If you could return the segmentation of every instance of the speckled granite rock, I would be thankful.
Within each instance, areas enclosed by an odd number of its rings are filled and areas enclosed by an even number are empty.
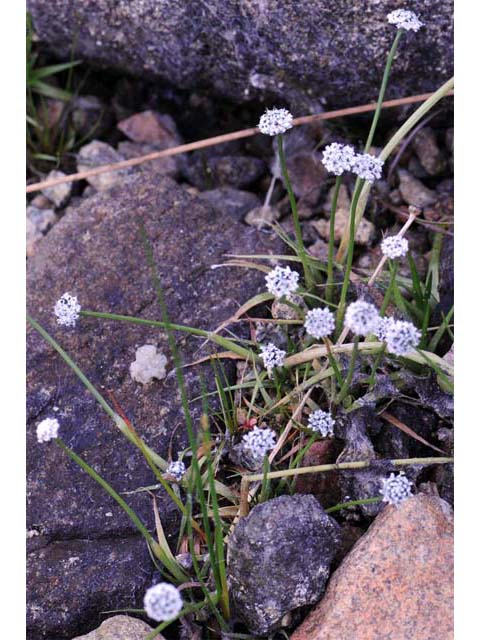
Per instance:
[[[254,507],[248,516],[239,521],[230,539],[228,550],[228,581],[234,614],[240,620],[255,634],[266,635],[281,627],[284,616],[305,605],[313,604],[322,595],[328,578],[330,565],[340,545],[340,526],[325,513],[315,498],[311,495],[280,496]]]
[[[331,578],[323,598],[291,638],[297,640],[453,640],[453,511],[446,502],[433,496],[418,495],[406,500],[400,507],[387,506],[347,556]]]
[[[142,221],[151,243],[172,320],[211,330],[233,314],[241,303],[264,288],[264,275],[257,271],[246,274],[235,269],[210,270],[210,264],[221,262],[224,253],[280,253],[279,240],[239,223],[234,215],[220,214],[168,178],[159,178],[156,172],[136,175],[110,190],[96,194],[76,208],[71,207],[40,244],[27,269],[28,311],[52,334],[105,395],[110,390],[149,445],[166,458],[171,441],[174,450],[185,446],[184,422],[176,381],[172,376],[145,386],[132,381],[128,368],[139,345],[154,344],[167,356],[167,373],[173,369],[165,332],[144,326],[82,318],[75,330],[57,326],[52,306],[65,290],[77,295],[84,308],[159,319],[160,313],[138,225]],[[72,372],[31,327],[27,336],[27,468],[28,528],[31,533],[28,542],[30,568],[28,618],[29,640],[62,640],[91,630],[98,622],[94,614],[109,609],[140,606],[140,593],[149,584],[154,568],[146,551],[145,543],[122,510],[56,446],[37,444],[35,430],[37,422],[52,414],[60,420],[63,439],[120,492],[156,483],[154,476],[138,451],[125,440]],[[71,581],[78,579],[55,559],[56,544],[62,543],[62,555],[82,556],[72,547],[89,540],[96,588],[83,581],[80,588]],[[157,493],[159,508],[167,537],[174,539],[179,515],[162,491]],[[152,499],[145,493],[128,496],[128,502],[153,531]],[[199,342],[183,334],[176,336],[186,362],[198,358]],[[184,370],[190,397],[199,396],[200,388],[194,368]],[[131,567],[131,578],[111,584],[116,572],[122,577],[124,564]],[[81,607],[67,595],[81,588]],[[103,540],[104,550],[95,561],[95,541]],[[191,408],[196,422],[201,406],[194,404]],[[208,364],[204,369],[207,381],[212,378]],[[115,561],[109,562],[108,548]]]
[[[107,619],[96,629],[86,635],[78,636],[72,640],[144,640],[146,635],[153,629],[140,620],[123,615],[118,615]]]
[[[387,23],[386,16],[391,10],[405,7],[403,0],[353,0],[338,2],[331,0],[279,0],[267,2],[263,0],[208,0],[130,0],[28,0],[27,5],[33,15],[33,22],[41,40],[50,43],[66,60],[70,56],[72,41],[76,41],[76,56],[99,65],[127,71],[142,77],[161,78],[183,89],[205,88],[237,102],[259,99],[272,105],[282,100],[301,110],[318,109],[325,99],[333,106],[360,104],[376,98],[388,50],[394,37],[395,27]],[[410,0],[408,8],[418,13],[426,26],[416,34],[409,32],[401,43],[388,90],[388,98],[434,90],[453,73],[453,0]]]

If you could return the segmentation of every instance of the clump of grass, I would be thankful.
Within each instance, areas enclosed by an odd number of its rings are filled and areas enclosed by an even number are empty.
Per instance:
[[[41,176],[46,171],[59,167],[68,153],[73,152],[93,136],[102,115],[85,134],[79,136],[72,120],[72,106],[88,75],[84,72],[77,75],[76,71],[82,61],[74,58],[75,44],[72,45],[69,61],[56,64],[46,65],[42,64],[42,56],[36,44],[31,15],[27,11],[26,46],[26,120],[27,166],[34,175]],[[61,102],[59,115],[52,116],[49,106],[52,100]]]
[[[435,351],[443,335],[450,330],[451,312],[429,336],[431,311],[438,301],[438,270],[439,240],[435,242],[428,274],[422,283],[411,254],[407,254],[412,278],[399,278],[397,258],[405,253],[408,228],[419,213],[414,211],[395,242],[385,243],[385,258],[373,273],[361,278],[367,290],[375,286],[384,298],[379,309],[364,299],[350,301],[355,233],[366,187],[379,178],[387,152],[376,158],[368,153],[373,141],[393,60],[404,29],[399,28],[388,57],[377,107],[363,152],[333,144],[322,156],[327,169],[336,175],[327,265],[309,255],[304,245],[295,197],[289,179],[282,136],[287,134],[292,115],[285,109],[267,111],[259,129],[277,138],[279,156],[294,221],[295,239],[288,237],[278,224],[272,226],[291,252],[284,255],[231,256],[224,266],[263,271],[266,275],[266,291],[245,302],[237,313],[214,332],[170,322],[149,239],[141,226],[145,252],[160,310],[160,321],[84,309],[72,295],[57,310],[58,323],[71,327],[84,316],[110,322],[125,322],[161,328],[166,332],[174,362],[188,439],[188,449],[179,459],[192,458],[188,470],[177,464],[174,471],[141,437],[132,423],[106,400],[54,338],[29,316],[29,322],[66,362],[133,446],[141,451],[158,484],[136,489],[141,492],[163,487],[182,514],[181,532],[186,534],[193,567],[190,573],[178,562],[163,533],[160,517],[155,510],[156,538],[114,488],[63,442],[57,430],[48,425],[42,432],[43,441],[50,438],[118,503],[143,535],[165,578],[178,588],[175,615],[161,621],[148,637],[153,638],[176,619],[204,610],[208,611],[209,623],[218,635],[232,630],[226,567],[226,536],[239,517],[246,516],[251,505],[295,490],[295,479],[303,474],[368,468],[372,463],[366,460],[302,467],[303,459],[316,440],[335,436],[337,416],[356,410],[364,394],[373,391],[380,371],[401,387],[403,380],[398,374],[404,369],[413,375],[432,371],[444,388],[452,391],[453,369]],[[189,399],[183,372],[183,366],[174,335],[176,331],[199,336],[225,350],[203,360],[211,360],[216,389],[208,391],[202,382],[202,398]],[[243,315],[273,300],[284,305],[285,313],[275,318],[253,318],[258,323],[276,324],[283,334],[283,345],[266,344],[219,335],[232,322],[240,322]],[[334,224],[338,192],[346,170],[358,175],[350,212],[344,267],[342,247],[334,260]],[[410,482],[401,475],[385,479],[381,495],[341,503],[327,510],[334,513],[353,506],[385,500],[396,504],[410,495]],[[438,457],[389,460],[392,468],[449,463],[452,458]],[[220,360],[227,358],[243,361],[244,373],[235,384],[229,383]],[[427,110],[423,104],[394,137],[395,146]],[[193,422],[190,403],[202,399],[203,412],[198,425]],[[446,93],[446,83],[429,103],[429,109]],[[288,265],[271,268],[262,263],[273,259]],[[395,317],[385,317],[390,304],[395,306]],[[218,409],[214,412],[209,401],[215,395]],[[381,272],[388,261],[388,274]],[[344,342],[350,333],[353,342]],[[218,434],[212,438],[212,425]]]

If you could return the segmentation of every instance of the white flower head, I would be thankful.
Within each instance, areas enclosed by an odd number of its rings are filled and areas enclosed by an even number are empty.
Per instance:
[[[180,460],[170,462],[166,470],[166,473],[173,477],[177,482],[180,482],[185,474],[186,470],[186,465]]]
[[[395,321],[390,324],[385,332],[385,339],[387,346],[387,350],[392,353],[399,356],[405,356],[413,352],[420,342],[421,334],[419,330],[410,322],[406,321]]]
[[[272,136],[285,133],[288,129],[292,128],[292,124],[293,116],[287,109],[283,108],[279,109],[275,108],[273,109],[266,109],[265,113],[261,116],[258,126],[261,133]]]
[[[381,250],[384,255],[388,258],[393,260],[394,259],[405,256],[407,254],[409,246],[407,240],[403,237],[397,235],[384,238],[381,244]]]
[[[288,299],[289,295],[293,293],[298,289],[299,275],[296,271],[292,271],[289,266],[285,267],[277,266],[267,274],[265,278],[267,285],[267,290],[277,298],[279,298],[285,295]]]
[[[317,339],[325,337],[331,334],[335,328],[335,319],[333,313],[326,307],[322,309],[318,308],[310,310],[306,315],[304,326],[307,333]]]
[[[81,309],[81,305],[79,304],[76,296],[72,296],[69,292],[65,292],[56,303],[54,308],[54,312],[57,318],[57,324],[69,327],[74,327],[79,317],[79,313]]]
[[[396,322],[394,318],[388,317],[379,317],[378,319],[377,326],[374,332],[375,336],[381,341],[386,342],[386,334],[390,326]]]
[[[179,590],[174,585],[164,582],[152,586],[146,592],[144,598],[144,608],[148,616],[152,619],[158,621],[166,621],[174,619],[180,612],[183,606],[183,601]]]
[[[412,482],[408,480],[402,471],[398,476],[393,473],[390,474],[389,478],[382,479],[382,488],[379,492],[384,496],[382,501],[397,506],[412,495],[411,490]]]
[[[269,451],[275,447],[276,441],[276,436],[274,431],[269,428],[260,428],[255,426],[249,433],[243,436],[242,441],[243,446],[251,455],[256,460],[261,461]]]
[[[322,163],[329,172],[338,176],[351,169],[355,159],[356,155],[353,147],[348,145],[343,145],[339,143],[333,143],[324,148],[322,159]]]
[[[313,431],[320,433],[324,437],[333,436],[334,432],[333,428],[335,423],[335,421],[330,413],[322,410],[318,410],[310,414],[308,421],[308,427]]]
[[[375,334],[378,324],[379,314],[374,305],[362,300],[358,300],[358,301],[351,303],[346,310],[345,319],[345,326],[357,335],[363,335],[365,336],[371,333]]]
[[[286,352],[278,348],[272,343],[268,343],[267,345],[260,345],[261,352],[260,357],[262,360],[265,367],[270,375],[274,367],[279,367],[283,366],[286,354]]]
[[[58,437],[58,433],[60,426],[58,420],[55,418],[46,418],[37,425],[37,439],[39,443],[47,442]]]
[[[398,9],[391,12],[387,15],[387,19],[389,23],[395,25],[399,29],[411,30],[417,32],[424,24],[419,19],[417,15],[413,12],[409,10],[402,9]]]
[[[381,178],[384,161],[374,156],[366,153],[356,155],[352,167],[352,171],[359,177],[371,183]]]

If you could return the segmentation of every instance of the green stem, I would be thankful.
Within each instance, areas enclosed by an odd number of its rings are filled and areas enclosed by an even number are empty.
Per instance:
[[[446,82],[411,115],[392,137],[382,151],[379,158],[385,162],[393,151],[396,149],[401,141],[426,114],[444,97],[453,89],[454,83],[453,77]],[[356,214],[356,227],[359,224],[365,210],[371,186],[372,184],[368,183],[363,185]],[[348,233],[345,229],[336,257],[337,262],[342,262],[344,258],[344,254],[348,243]]]
[[[376,357],[372,369],[369,384],[369,391],[372,390],[375,383],[376,377],[376,373],[380,364],[380,363],[384,356],[386,352],[386,344],[384,344],[379,352]]]
[[[268,474],[270,466],[268,455],[265,455],[263,462],[263,475],[261,492],[259,502],[263,503],[268,499],[269,485]]]
[[[133,510],[113,488],[110,484],[103,479],[91,466],[67,446],[61,438],[57,438],[55,441],[60,448],[93,479],[114,499],[125,512],[139,531],[144,537],[155,554],[178,581],[183,582],[188,579],[183,572],[181,572],[176,564],[171,562],[137,515]]]
[[[135,436],[128,427],[125,422],[109,405],[95,387],[71,358],[46,330],[35,320],[27,314],[27,320],[36,331],[43,337],[46,342],[52,346],[82,382],[87,389],[95,398],[100,405],[126,437],[134,444],[138,446],[139,435]],[[158,467],[164,471],[167,467],[167,462],[149,447],[143,443],[145,449]]]
[[[385,313],[388,306],[395,287],[396,276],[398,269],[398,261],[389,261],[390,275],[389,285],[385,294],[380,311],[380,316],[384,316]]]
[[[292,214],[299,256],[301,260],[303,267],[306,286],[308,289],[312,289],[314,284],[307,261],[307,256],[303,241],[297,206],[295,198],[288,173],[283,145],[283,138],[282,134],[277,135],[279,157],[286,188],[288,193]]]
[[[230,617],[230,610],[228,589],[226,573],[226,566],[222,523],[219,511],[218,497],[215,486],[215,479],[214,466],[211,454],[212,443],[207,412],[207,408],[204,407],[203,421],[202,425],[203,431],[203,439],[206,451],[207,472],[215,526],[214,531],[216,556],[211,558],[212,566],[215,562],[220,585],[220,603],[223,615],[228,620]]]
[[[214,579],[216,588],[216,592],[213,599],[206,586],[202,576],[202,572],[196,555],[195,542],[193,535],[192,528],[193,517],[192,508],[193,480],[189,487],[189,494],[187,500],[189,515],[187,519],[187,526],[188,542],[194,570],[209,607],[213,613],[222,629],[226,628],[226,624],[216,606],[219,598],[219,586],[217,583],[217,578],[214,574]],[[209,555],[213,570],[213,547],[209,546]]]
[[[329,338],[325,337],[323,340],[326,348],[329,362],[335,374],[335,377],[340,388],[341,388],[344,381],[341,374],[336,360],[331,348],[331,344]]]
[[[118,321],[128,322],[138,324],[185,332],[190,334],[204,337],[231,351],[248,359],[253,359],[258,361],[259,357],[250,350],[244,348],[238,345],[234,342],[228,339],[208,331],[192,327],[159,321],[152,320],[130,316],[116,314],[82,310],[79,315]]]
[[[393,43],[388,55],[386,65],[384,71],[381,85],[377,101],[377,104],[371,126],[365,146],[364,151],[366,154],[371,147],[379,119],[391,69],[393,61],[400,39],[404,33],[404,29],[398,29]]]
[[[119,416],[110,406],[94,386],[86,377],[80,369],[64,350],[60,346],[38,322],[27,314],[26,319],[32,326],[45,340],[49,344],[59,353],[64,360],[75,373],[85,386],[95,398],[109,416],[110,416],[116,424]]]
[[[380,496],[371,498],[355,500],[343,503],[338,504],[332,507],[325,510],[326,513],[330,514],[352,506],[371,504],[380,502],[384,499]]]
[[[354,340],[353,349],[351,357],[348,371],[347,376],[337,397],[335,400],[335,404],[340,404],[344,399],[349,391],[350,387],[353,377],[354,369],[356,362],[358,351],[359,336],[355,336]]]
[[[357,206],[364,180],[359,180],[359,186],[356,190],[353,197],[350,210],[350,231],[348,248],[347,261],[345,269],[344,278],[341,292],[339,305],[337,311],[337,334],[341,329],[345,312],[346,299],[348,291],[351,269],[352,269],[355,238],[355,214]]]
[[[327,278],[326,299],[328,303],[331,303],[333,295],[334,267],[333,268],[334,262],[335,226],[335,219],[339,192],[342,180],[342,176],[337,176],[332,199],[332,203],[330,219],[330,227],[328,253]]]
[[[365,153],[368,153],[371,147],[378,123],[382,107],[386,89],[394,57],[401,37],[403,33],[403,29],[398,29],[390,50],[387,59],[377,100],[377,105],[374,114],[364,150]],[[343,238],[337,255],[337,262],[343,262],[344,254],[344,245],[349,242],[352,235],[351,228],[348,236]],[[363,187],[363,182],[357,178],[354,189],[354,197],[357,196],[357,202]]]

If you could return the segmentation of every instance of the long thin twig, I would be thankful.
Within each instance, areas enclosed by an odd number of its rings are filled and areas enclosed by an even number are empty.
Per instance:
[[[35,192],[51,186],[82,180],[95,175],[123,169],[161,158],[168,157],[236,140],[253,136],[259,132],[258,128],[249,128],[237,131],[158,151],[119,162],[106,164],[62,177],[53,178],[32,184],[26,186],[26,193]],[[307,116],[300,117],[293,120],[293,125],[297,126],[323,120],[333,119],[346,116],[375,111],[377,103],[363,105]],[[382,108],[388,108],[426,101],[433,93],[426,93],[392,100],[384,102]],[[452,90],[449,95],[453,94]]]

